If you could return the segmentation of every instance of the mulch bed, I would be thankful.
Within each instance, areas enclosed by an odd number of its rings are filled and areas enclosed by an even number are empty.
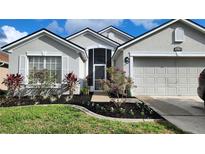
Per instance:
[[[111,117],[124,118],[133,118],[154,119],[161,119],[161,117],[154,111],[146,105],[142,103],[137,102],[135,103],[122,103],[120,106],[112,102],[103,102],[99,103],[93,102],[90,101],[92,96],[92,94],[88,95],[75,95],[71,101],[67,102],[66,101],[65,96],[61,96],[61,98],[57,99],[56,100],[51,102],[52,101],[48,98],[49,99],[44,99],[40,98],[35,100],[30,98],[31,97],[21,97],[20,99],[17,97],[7,99],[3,96],[0,96],[0,105],[1,107],[20,106],[30,105],[41,104],[73,104],[82,106],[98,114]]]

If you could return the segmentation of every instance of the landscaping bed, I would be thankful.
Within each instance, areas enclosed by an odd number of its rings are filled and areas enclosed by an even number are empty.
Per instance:
[[[119,106],[115,104],[112,102],[102,102],[98,103],[94,102],[79,102],[75,103],[72,104],[74,104],[82,106],[98,114],[111,117],[122,118],[126,118],[145,119],[160,119],[163,118],[146,105],[142,103],[138,102],[134,103],[123,103]]]
[[[140,102],[132,103],[122,103],[121,105],[111,102],[103,102],[99,103],[95,102],[91,102],[92,93],[89,95],[74,95],[73,99],[67,102],[66,100],[66,96],[61,96],[58,100],[55,96],[55,99],[47,98],[45,99],[41,98],[31,99],[31,97],[25,97],[17,98],[19,97],[6,98],[2,96],[0,98],[0,105],[1,107],[20,106],[30,105],[47,104],[73,104],[82,106],[86,108],[95,113],[106,116],[120,118],[127,118],[148,119],[161,119],[161,117],[154,111],[146,105],[145,104]]]

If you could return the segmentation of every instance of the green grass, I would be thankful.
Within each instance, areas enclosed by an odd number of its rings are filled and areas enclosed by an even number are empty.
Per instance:
[[[28,133],[37,134],[58,133],[62,134],[69,133],[67,134],[92,133],[101,133],[99,134],[106,133],[138,133],[183,133],[171,125],[165,122],[152,122],[130,123],[126,123],[114,121],[97,119],[93,117],[89,116],[82,112],[74,108],[64,105],[57,105],[39,106],[35,106],[15,107],[4,108],[0,108],[0,133],[11,133],[24,134]]]

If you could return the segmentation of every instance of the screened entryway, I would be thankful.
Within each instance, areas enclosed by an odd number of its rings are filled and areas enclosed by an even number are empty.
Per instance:
[[[88,73],[88,85],[94,88],[92,89],[96,91],[102,90],[102,86],[100,81],[107,78],[106,69],[110,67],[111,67],[111,49],[101,48],[95,48],[93,49],[89,49],[88,54],[89,58],[88,67],[89,72]]]

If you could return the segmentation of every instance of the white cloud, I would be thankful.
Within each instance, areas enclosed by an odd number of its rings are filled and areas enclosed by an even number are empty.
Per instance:
[[[29,34],[26,32],[21,32],[15,29],[15,27],[5,25],[1,27],[1,32],[2,30],[0,37],[0,46],[2,46],[6,44],[10,43],[14,41],[27,35]]]
[[[147,19],[131,19],[132,22],[137,26],[142,26],[147,30],[149,30],[159,25],[158,24],[156,21],[157,20]]]
[[[111,25],[116,26],[120,25],[123,21],[122,19],[70,19],[66,21],[65,26],[65,30],[70,33],[73,33],[83,29],[87,27],[88,27],[94,30],[98,31],[106,27]]]
[[[53,20],[47,27],[47,29],[53,32],[61,33],[65,30],[63,28],[59,26],[58,22],[55,20]]]

